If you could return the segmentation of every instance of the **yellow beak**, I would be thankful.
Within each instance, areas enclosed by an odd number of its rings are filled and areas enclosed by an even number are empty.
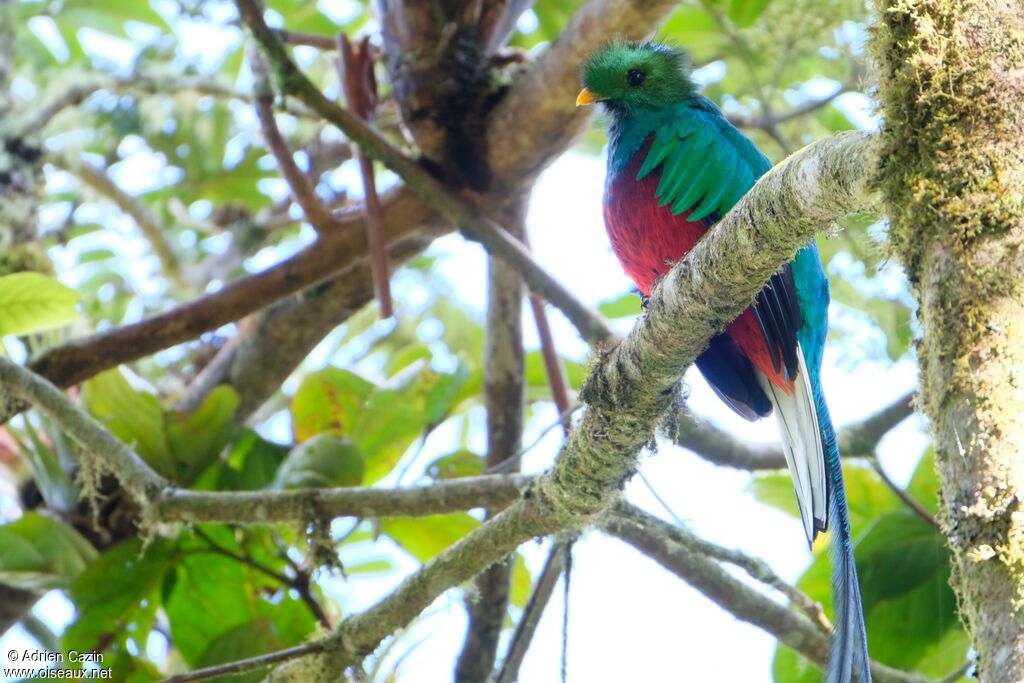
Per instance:
[[[597,95],[588,89],[583,87],[576,100],[576,107],[590,105],[605,99]]]

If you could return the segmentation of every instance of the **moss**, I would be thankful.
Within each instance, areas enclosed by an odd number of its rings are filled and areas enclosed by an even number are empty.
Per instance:
[[[46,274],[53,275],[54,271],[52,263],[43,246],[37,242],[28,242],[14,245],[0,251],[0,276],[26,271],[34,271]]]
[[[1024,436],[1019,420],[1024,405],[1017,382],[1024,363],[1024,170],[1024,87],[1019,76],[1024,70],[1024,8],[1008,0],[876,0],[878,20],[869,46],[880,66],[880,101],[885,123],[878,180],[891,222],[891,250],[902,262],[921,303],[920,314],[924,335],[917,346],[921,363],[922,405],[932,420],[939,473],[943,484],[942,511],[954,558],[953,584],[978,648],[982,672],[1024,672],[1024,657],[1005,653],[1019,652],[1024,630],[1024,526],[1017,502],[1024,485],[1018,464]]]

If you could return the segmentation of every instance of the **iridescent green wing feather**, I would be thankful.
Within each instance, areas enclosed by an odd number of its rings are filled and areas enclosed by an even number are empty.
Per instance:
[[[726,213],[771,165],[755,146],[728,122],[715,105],[705,98],[699,97],[674,106],[654,132],[653,139],[636,179],[640,179],[660,167],[661,174],[656,193],[660,206],[668,205],[674,214],[692,211],[687,218],[692,221]]]

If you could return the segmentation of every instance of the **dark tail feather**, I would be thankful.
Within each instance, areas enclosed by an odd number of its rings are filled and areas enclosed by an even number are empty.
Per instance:
[[[855,679],[860,683],[871,683],[864,616],[852,543],[846,495],[836,439],[827,408],[819,390],[815,387],[816,401],[830,479],[830,523],[833,533],[831,541],[832,561],[834,620],[834,631],[829,659],[826,683],[849,683]]]

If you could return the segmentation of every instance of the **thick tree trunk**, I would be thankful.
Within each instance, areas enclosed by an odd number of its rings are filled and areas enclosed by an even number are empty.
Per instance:
[[[979,679],[984,682],[1024,680],[1024,420],[1024,46],[1024,5],[1018,0],[878,0],[879,23],[872,46],[881,64],[880,94],[885,124],[881,185],[892,221],[891,240],[918,295],[923,336],[918,346],[921,369],[921,406],[931,419],[941,485],[941,517],[954,558],[953,584],[978,654]]]

